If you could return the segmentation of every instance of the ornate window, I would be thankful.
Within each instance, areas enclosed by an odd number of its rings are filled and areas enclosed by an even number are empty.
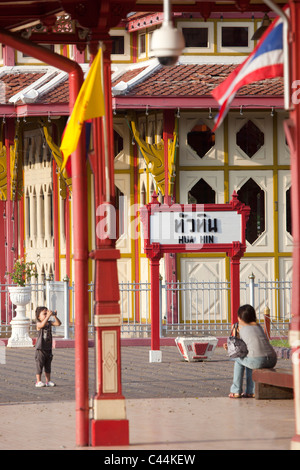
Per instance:
[[[215,144],[215,135],[208,126],[203,123],[200,120],[187,135],[187,140],[188,144],[197,154],[202,159],[207,153]]]
[[[208,183],[201,178],[191,189],[188,193],[188,204],[200,204],[215,203],[216,195],[215,191],[214,191]]]
[[[113,132],[114,144],[114,155],[117,156],[123,149],[123,138],[118,132],[114,130]]]
[[[289,188],[286,192],[286,230],[291,236],[292,234],[292,228],[291,209],[291,188]]]
[[[251,244],[253,244],[265,230],[265,196],[264,192],[256,182],[251,178],[241,187],[238,193],[239,200],[249,206],[250,206],[251,210],[249,218],[246,229],[246,240]]]
[[[125,207],[125,197],[121,190],[115,185],[116,197],[116,239],[119,239],[124,232],[124,227]]]
[[[237,133],[236,138],[236,142],[239,147],[246,153],[249,158],[252,158],[256,153],[264,144],[264,133],[249,119],[241,128]]]

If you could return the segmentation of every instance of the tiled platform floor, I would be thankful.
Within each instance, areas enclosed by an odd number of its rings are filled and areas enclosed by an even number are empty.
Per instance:
[[[294,434],[294,411],[293,400],[262,400],[246,399],[234,400],[227,398],[231,381],[233,365],[222,348],[218,348],[210,362],[192,363],[182,362],[176,347],[163,347],[163,363],[148,363],[148,347],[123,347],[122,354],[123,393],[126,398],[126,405],[130,428],[130,445],[126,450],[164,449],[183,450],[261,449],[272,450],[289,450],[291,438]],[[56,388],[38,389],[34,388],[34,351],[30,349],[6,349],[6,364],[0,364],[0,449],[40,449],[67,450],[76,449],[75,432],[74,349],[54,349],[53,373],[52,378],[57,384]],[[92,395],[94,380],[94,351],[90,348],[90,389]],[[280,367],[289,367],[290,363],[286,360],[280,360]]]

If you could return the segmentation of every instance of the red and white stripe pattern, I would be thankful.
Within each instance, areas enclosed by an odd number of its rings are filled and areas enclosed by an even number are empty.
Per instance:
[[[277,17],[268,28],[252,52],[243,63],[234,70],[225,81],[213,90],[212,94],[219,104],[220,108],[219,112],[215,119],[215,124],[213,132],[221,125],[238,90],[243,86],[256,81],[283,76],[283,22],[282,18]],[[289,9],[285,6],[285,13],[289,16]]]

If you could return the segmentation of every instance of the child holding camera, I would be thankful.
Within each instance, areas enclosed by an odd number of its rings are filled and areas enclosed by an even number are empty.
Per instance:
[[[36,314],[38,337],[35,347],[36,375],[36,387],[43,387],[45,386],[52,387],[56,385],[50,380],[51,370],[51,364],[53,356],[52,353],[52,326],[60,326],[61,322],[57,316],[57,312],[50,311],[45,307],[36,307]],[[42,382],[41,377],[44,368],[46,383]],[[54,320],[49,320],[51,316],[54,316]]]

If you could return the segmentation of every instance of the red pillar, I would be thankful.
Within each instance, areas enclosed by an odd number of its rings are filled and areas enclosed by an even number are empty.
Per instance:
[[[150,305],[151,311],[151,349],[149,352],[149,362],[161,362],[162,358],[162,354],[160,350],[160,302],[159,269],[159,264],[161,255],[158,245],[158,249],[157,253],[153,253],[150,259],[151,295]]]
[[[6,252],[5,254],[6,249],[5,244],[5,226],[6,220],[5,209],[6,201],[0,200],[0,259],[5,260]],[[0,293],[0,320],[4,322],[6,321],[6,316],[5,297],[5,293]],[[2,284],[6,282],[5,276],[6,270],[6,266],[4,261],[0,265],[0,283]]]
[[[230,261],[231,273],[231,324],[237,323],[238,319],[237,314],[240,303],[240,257],[231,257]]]
[[[15,128],[14,119],[6,119],[5,130],[5,142],[7,161],[7,196],[5,205],[6,219],[6,230],[5,234],[6,240],[5,246],[6,254],[5,252],[6,268],[6,272],[12,272],[14,262],[17,256],[17,245],[15,242],[15,229],[14,225],[17,219],[17,201],[12,201],[11,194],[11,187],[10,158],[10,149],[14,142],[14,138]],[[8,321],[12,320],[12,312],[9,312],[9,316]],[[7,281],[10,282],[10,279]]]
[[[137,145],[133,145],[133,155],[134,177],[134,207],[137,208],[139,207],[139,202],[138,198],[139,190],[138,182],[139,172],[138,152]],[[136,235],[134,239],[135,251],[136,254],[135,259],[135,281],[138,285],[140,281],[140,256],[138,255],[139,251],[139,239]],[[135,307],[136,305],[135,321],[138,322],[140,321],[140,294],[139,289],[136,289],[135,296]],[[138,217],[136,217],[136,209],[134,209],[135,213],[135,223],[134,230],[136,230],[138,222]]]
[[[76,150],[72,155],[72,183],[73,205],[73,237],[74,243],[73,252],[75,284],[75,305],[76,309],[75,320],[75,371],[76,369],[75,382],[76,414],[76,441],[78,446],[84,446],[89,444],[89,402],[88,379],[88,286],[88,228],[86,219],[88,211],[87,198],[87,174],[85,152],[85,134],[83,129],[83,131]],[[83,81],[75,74],[69,74],[70,88],[70,103],[75,103],[77,97]]]
[[[300,108],[299,99],[294,100],[292,99],[290,115],[290,119],[286,126],[286,132],[291,154],[292,205],[291,203],[292,213],[293,247],[293,277],[292,300],[292,319],[290,327],[290,343],[293,351],[292,356],[294,383],[295,426],[295,433],[291,445],[292,449],[300,449],[300,205],[299,203],[300,197]],[[291,31],[289,35],[290,45],[290,57],[291,77],[292,83],[298,84],[300,77],[300,64],[299,60],[300,38],[300,4],[299,0],[289,1],[291,10],[290,14],[291,22]]]
[[[164,255],[165,263],[165,277],[169,287],[167,291],[167,324],[178,323],[178,312],[177,297],[176,284],[177,280],[176,257],[176,253],[167,253]],[[175,117],[174,110],[164,110],[164,126],[163,130],[164,150],[165,186],[165,191],[164,202],[167,204],[171,204],[171,196],[169,193],[169,147],[168,142],[173,139],[175,123]],[[172,289],[172,283],[174,283],[174,289]]]
[[[19,236],[18,253],[20,258],[24,257],[24,242],[25,230],[24,211],[24,194],[22,194],[21,199],[20,197],[18,212],[19,210]]]
[[[60,272],[59,249],[59,233],[58,226],[59,222],[58,201],[58,184],[56,171],[57,167],[55,160],[53,159],[52,169],[53,191],[53,215],[54,237],[54,267],[55,265],[54,274],[54,280],[59,282],[60,278]]]
[[[120,338],[121,318],[119,302],[119,291],[117,265],[117,260],[120,256],[119,252],[115,247],[115,240],[110,237],[108,233],[100,233],[97,229],[96,244],[96,250],[89,255],[95,260],[95,313],[94,318],[96,353],[96,393],[94,397],[93,416],[91,423],[91,446],[117,446],[129,444],[129,423],[126,417],[125,399],[122,394],[121,375],[121,355]],[[100,214],[103,206],[114,213],[115,193],[112,109],[111,96],[111,79],[110,42],[107,38],[103,55],[103,66],[104,90],[106,113],[105,118],[98,118],[93,121],[94,149],[93,165],[95,184],[96,228],[103,222],[103,218]],[[91,54],[95,56],[97,51],[93,50]],[[116,220],[111,221],[115,224]]]

